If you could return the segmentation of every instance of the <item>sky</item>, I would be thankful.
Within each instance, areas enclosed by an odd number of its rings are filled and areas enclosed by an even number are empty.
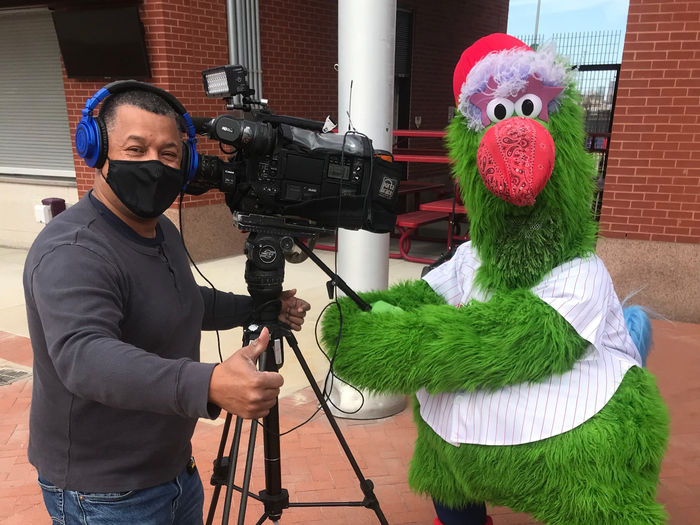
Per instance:
[[[554,33],[587,32],[605,30],[621,30],[623,34],[626,26],[627,15],[629,0],[541,0],[538,34],[548,37]],[[530,35],[534,34],[537,9],[537,0],[510,0],[508,27],[507,32],[512,35]]]

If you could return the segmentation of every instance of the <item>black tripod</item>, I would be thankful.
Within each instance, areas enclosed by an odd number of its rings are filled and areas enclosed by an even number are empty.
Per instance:
[[[265,488],[256,495],[249,492],[250,481],[258,423],[252,420],[242,486],[234,485],[243,419],[237,416],[228,457],[224,453],[233,415],[227,414],[211,480],[215,487],[207,518],[206,525],[212,525],[221,489],[226,487],[222,524],[228,524],[233,491],[240,491],[241,497],[237,524],[243,525],[248,497],[263,503],[264,512],[256,524],[261,525],[266,519],[278,522],[284,509],[292,507],[353,506],[371,508],[381,524],[388,524],[373,491],[372,480],[365,479],[303,356],[291,331],[278,320],[285,262],[284,253],[290,252],[295,244],[332,279],[330,285],[337,285],[364,310],[371,308],[363,301],[306,246],[297,238],[315,236],[320,231],[285,223],[270,223],[271,217],[237,214],[238,228],[251,232],[246,242],[246,260],[245,278],[255,309],[255,320],[244,332],[243,345],[257,338],[263,327],[267,327],[270,334],[268,346],[260,357],[258,369],[277,372],[283,363],[283,338],[294,352],[314,393],[358,479],[364,497],[363,501],[329,502],[290,502],[287,490],[282,487],[280,453],[279,412],[277,402],[263,419]]]

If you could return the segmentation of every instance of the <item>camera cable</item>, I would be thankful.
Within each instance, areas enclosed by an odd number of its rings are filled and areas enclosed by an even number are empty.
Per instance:
[[[218,291],[211,281],[201,272],[191,255],[186,245],[183,227],[183,215],[182,211],[184,191],[181,191],[179,195],[178,206],[178,219],[181,239],[183,247],[188,258],[196,271],[213,290],[212,311],[214,316],[214,320],[216,321],[216,300]],[[220,334],[215,322],[215,331],[217,344],[217,350],[220,361],[222,364],[223,358],[221,348]]]

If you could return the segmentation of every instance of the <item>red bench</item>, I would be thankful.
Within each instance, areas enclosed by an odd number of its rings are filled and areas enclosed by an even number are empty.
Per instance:
[[[433,259],[420,258],[409,255],[411,244],[411,240],[417,229],[422,226],[442,220],[449,219],[449,214],[445,212],[427,211],[415,211],[398,215],[396,222],[396,227],[400,233],[400,237],[398,242],[399,250],[399,254],[393,253],[389,254],[391,258],[402,258],[409,261],[427,264],[434,263]]]

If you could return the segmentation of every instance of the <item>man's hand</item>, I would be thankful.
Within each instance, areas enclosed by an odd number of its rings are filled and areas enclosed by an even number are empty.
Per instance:
[[[272,372],[258,371],[256,365],[257,358],[266,349],[269,339],[269,330],[265,327],[258,338],[247,346],[240,349],[230,357],[214,368],[210,381],[208,400],[217,405],[228,412],[244,418],[254,419],[262,417],[268,414],[270,409],[275,404],[284,380],[280,373]]]
[[[297,331],[301,330],[301,326],[304,322],[304,318],[308,310],[310,310],[310,304],[302,299],[295,297],[296,289],[283,291],[280,297],[281,303],[281,309],[278,319],[287,325],[292,329]]]

